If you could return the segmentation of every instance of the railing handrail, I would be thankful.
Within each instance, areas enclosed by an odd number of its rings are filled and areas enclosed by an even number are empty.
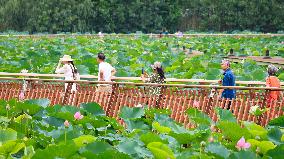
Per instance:
[[[13,76],[32,77],[47,77],[58,78],[62,78],[65,76],[62,74],[47,74],[29,73],[14,73],[0,72],[0,76],[8,76],[9,79],[9,76]],[[202,83],[207,84],[214,83],[218,83],[218,80],[214,80],[196,79],[184,79],[170,78],[166,78],[165,81],[168,82],[174,82],[193,83]],[[264,85],[267,83],[260,81],[236,81],[236,84],[245,85]],[[133,81],[141,81],[141,77],[114,77],[113,79],[114,81],[118,80]],[[80,78],[85,79],[96,79],[99,77],[92,75],[80,75]],[[284,86],[284,82],[281,82],[281,86]]]
[[[113,82],[95,81],[79,80],[75,81],[71,80],[53,79],[43,79],[27,78],[23,79],[29,81],[34,81],[53,82],[69,83],[73,83],[92,84],[114,84],[123,85],[142,86],[154,86],[159,87],[157,86],[164,87],[170,87],[189,88],[207,88],[224,89],[228,89],[247,90],[261,90],[280,91],[284,91],[284,88],[270,87],[255,87],[235,86],[229,86],[209,85],[196,85],[176,84],[163,84],[149,83],[145,83],[125,82]],[[24,80],[21,78],[16,78],[4,77],[0,77],[0,80],[15,80],[19,81]]]

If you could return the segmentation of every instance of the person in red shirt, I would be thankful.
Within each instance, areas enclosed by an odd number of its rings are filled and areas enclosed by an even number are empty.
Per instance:
[[[276,73],[278,70],[278,68],[273,65],[269,65],[267,70],[268,74],[268,77],[266,79],[266,87],[275,87],[280,88],[281,84],[280,86],[280,80],[277,78]],[[271,103],[273,103],[273,102],[278,100],[282,96],[282,92],[280,91],[270,91],[267,95],[267,104],[268,102],[267,106],[270,107]]]

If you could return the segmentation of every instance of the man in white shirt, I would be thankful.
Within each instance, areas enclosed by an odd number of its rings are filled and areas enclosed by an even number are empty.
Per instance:
[[[97,59],[98,62],[99,64],[98,82],[99,81],[111,82],[111,78],[115,75],[116,71],[114,67],[112,67],[109,63],[105,62],[105,55],[103,53],[99,53]],[[101,84],[99,85],[98,86],[98,90],[96,91],[103,92],[108,92],[110,93],[112,89],[111,90],[111,85],[105,84]]]

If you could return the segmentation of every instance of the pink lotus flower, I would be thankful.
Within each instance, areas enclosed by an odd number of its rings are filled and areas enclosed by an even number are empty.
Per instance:
[[[22,101],[26,98],[25,97],[24,92],[21,92],[19,95],[19,100]]]
[[[214,138],[212,136],[207,140],[210,142],[214,142]]]
[[[69,121],[67,120],[65,120],[64,125],[65,127],[69,127],[70,125]]]
[[[193,103],[193,107],[199,107],[200,103],[200,102],[195,100]]]
[[[79,113],[81,112],[76,112],[74,115],[75,120],[79,120],[83,118],[84,116]]]
[[[215,124],[214,126],[213,123],[210,127],[210,130],[213,132],[217,131],[216,130]]]
[[[250,148],[251,145],[249,144],[251,143],[245,142],[245,140],[243,136],[237,143],[236,148],[239,150],[243,149],[247,149]]]

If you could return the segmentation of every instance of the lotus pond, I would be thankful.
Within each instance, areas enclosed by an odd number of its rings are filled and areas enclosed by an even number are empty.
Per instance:
[[[283,158],[284,152],[284,115],[271,121],[267,127],[262,127],[254,123],[246,122],[241,122],[242,127],[237,123],[236,119],[229,110],[216,109],[219,121],[215,123],[206,115],[196,109],[188,109],[186,112],[196,127],[189,129],[172,120],[169,116],[170,111],[137,107],[131,108],[127,107],[123,107],[119,116],[125,123],[125,127],[119,124],[116,119],[107,117],[99,105],[95,103],[90,103],[82,104],[78,107],[57,105],[50,107],[48,99],[41,99],[37,100],[29,100],[17,102],[16,100],[4,101],[0,100],[0,158],[22,158],[26,159],[33,158],[44,158],[48,159],[57,158],[101,158],[106,159],[115,158],[119,159],[136,158],[144,159],[149,158],[164,159],[168,158],[172,159],[203,158],[234,158],[239,159],[248,158],[252,159],[263,158]]]
[[[29,72],[40,73],[54,73],[55,68],[60,57],[65,54],[72,55],[79,70],[80,74],[97,74],[97,69],[96,54],[103,51],[107,56],[107,61],[113,65],[118,71],[116,76],[140,76],[142,66],[146,71],[150,71],[149,66],[155,61],[160,61],[163,63],[167,77],[182,78],[190,78],[219,79],[221,72],[219,63],[228,52],[232,48],[237,56],[245,56],[250,55],[259,56],[263,56],[268,48],[272,56],[280,56],[284,57],[284,36],[272,37],[203,37],[181,38],[153,38],[142,36],[134,38],[128,37],[119,37],[90,38],[82,36],[73,36],[49,38],[48,37],[30,38],[20,38],[9,36],[0,38],[0,53],[1,72],[19,72],[23,69],[29,70]],[[237,64],[232,64],[232,68],[237,76],[237,80],[259,80],[263,81],[267,75],[265,66],[260,66],[249,59]],[[183,46],[187,49],[198,50],[204,52],[204,55],[189,58],[183,51]],[[284,80],[284,75],[283,70],[278,73],[281,80]]]

